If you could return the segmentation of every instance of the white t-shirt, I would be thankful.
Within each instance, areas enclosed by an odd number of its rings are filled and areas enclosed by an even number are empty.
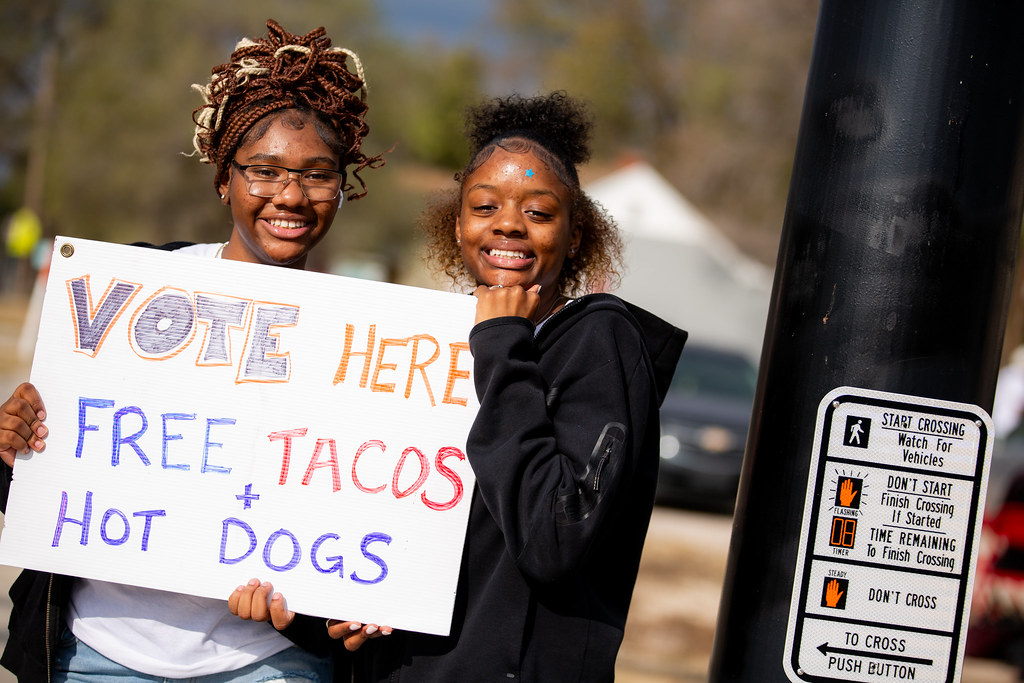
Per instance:
[[[266,658],[291,646],[291,642],[275,630],[269,623],[245,621],[229,613],[226,599],[212,599],[88,579],[75,580],[67,613],[68,624],[75,636],[95,650],[121,665],[149,675],[173,678],[185,678],[235,670]],[[195,244],[175,252],[215,258],[220,256],[224,244]]]

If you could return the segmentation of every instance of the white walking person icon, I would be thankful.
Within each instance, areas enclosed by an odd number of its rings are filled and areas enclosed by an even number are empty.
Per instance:
[[[863,431],[862,420],[858,419],[857,422],[850,426],[850,432],[848,442],[850,445],[855,444],[860,445],[860,436]]]

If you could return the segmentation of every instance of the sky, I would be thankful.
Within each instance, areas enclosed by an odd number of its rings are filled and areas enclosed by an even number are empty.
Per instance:
[[[376,0],[382,16],[398,36],[414,36],[419,39],[433,38],[447,45],[470,43],[484,49],[493,49],[494,32],[483,30],[489,22],[497,4],[495,0],[402,0]]]

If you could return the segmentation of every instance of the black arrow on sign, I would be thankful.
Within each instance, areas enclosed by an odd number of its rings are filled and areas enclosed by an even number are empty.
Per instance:
[[[879,653],[847,649],[831,647],[826,642],[816,648],[824,655],[828,655],[829,652],[864,657],[914,664],[932,665],[935,660],[896,655],[885,653]]]

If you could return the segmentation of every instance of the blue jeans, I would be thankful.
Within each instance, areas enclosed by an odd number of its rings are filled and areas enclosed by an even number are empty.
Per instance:
[[[91,683],[204,683],[331,683],[333,667],[330,658],[322,658],[296,647],[291,647],[265,659],[234,671],[180,679],[173,679],[143,674],[122,666],[103,656],[78,639],[65,627],[58,647],[54,683],[76,682]]]

